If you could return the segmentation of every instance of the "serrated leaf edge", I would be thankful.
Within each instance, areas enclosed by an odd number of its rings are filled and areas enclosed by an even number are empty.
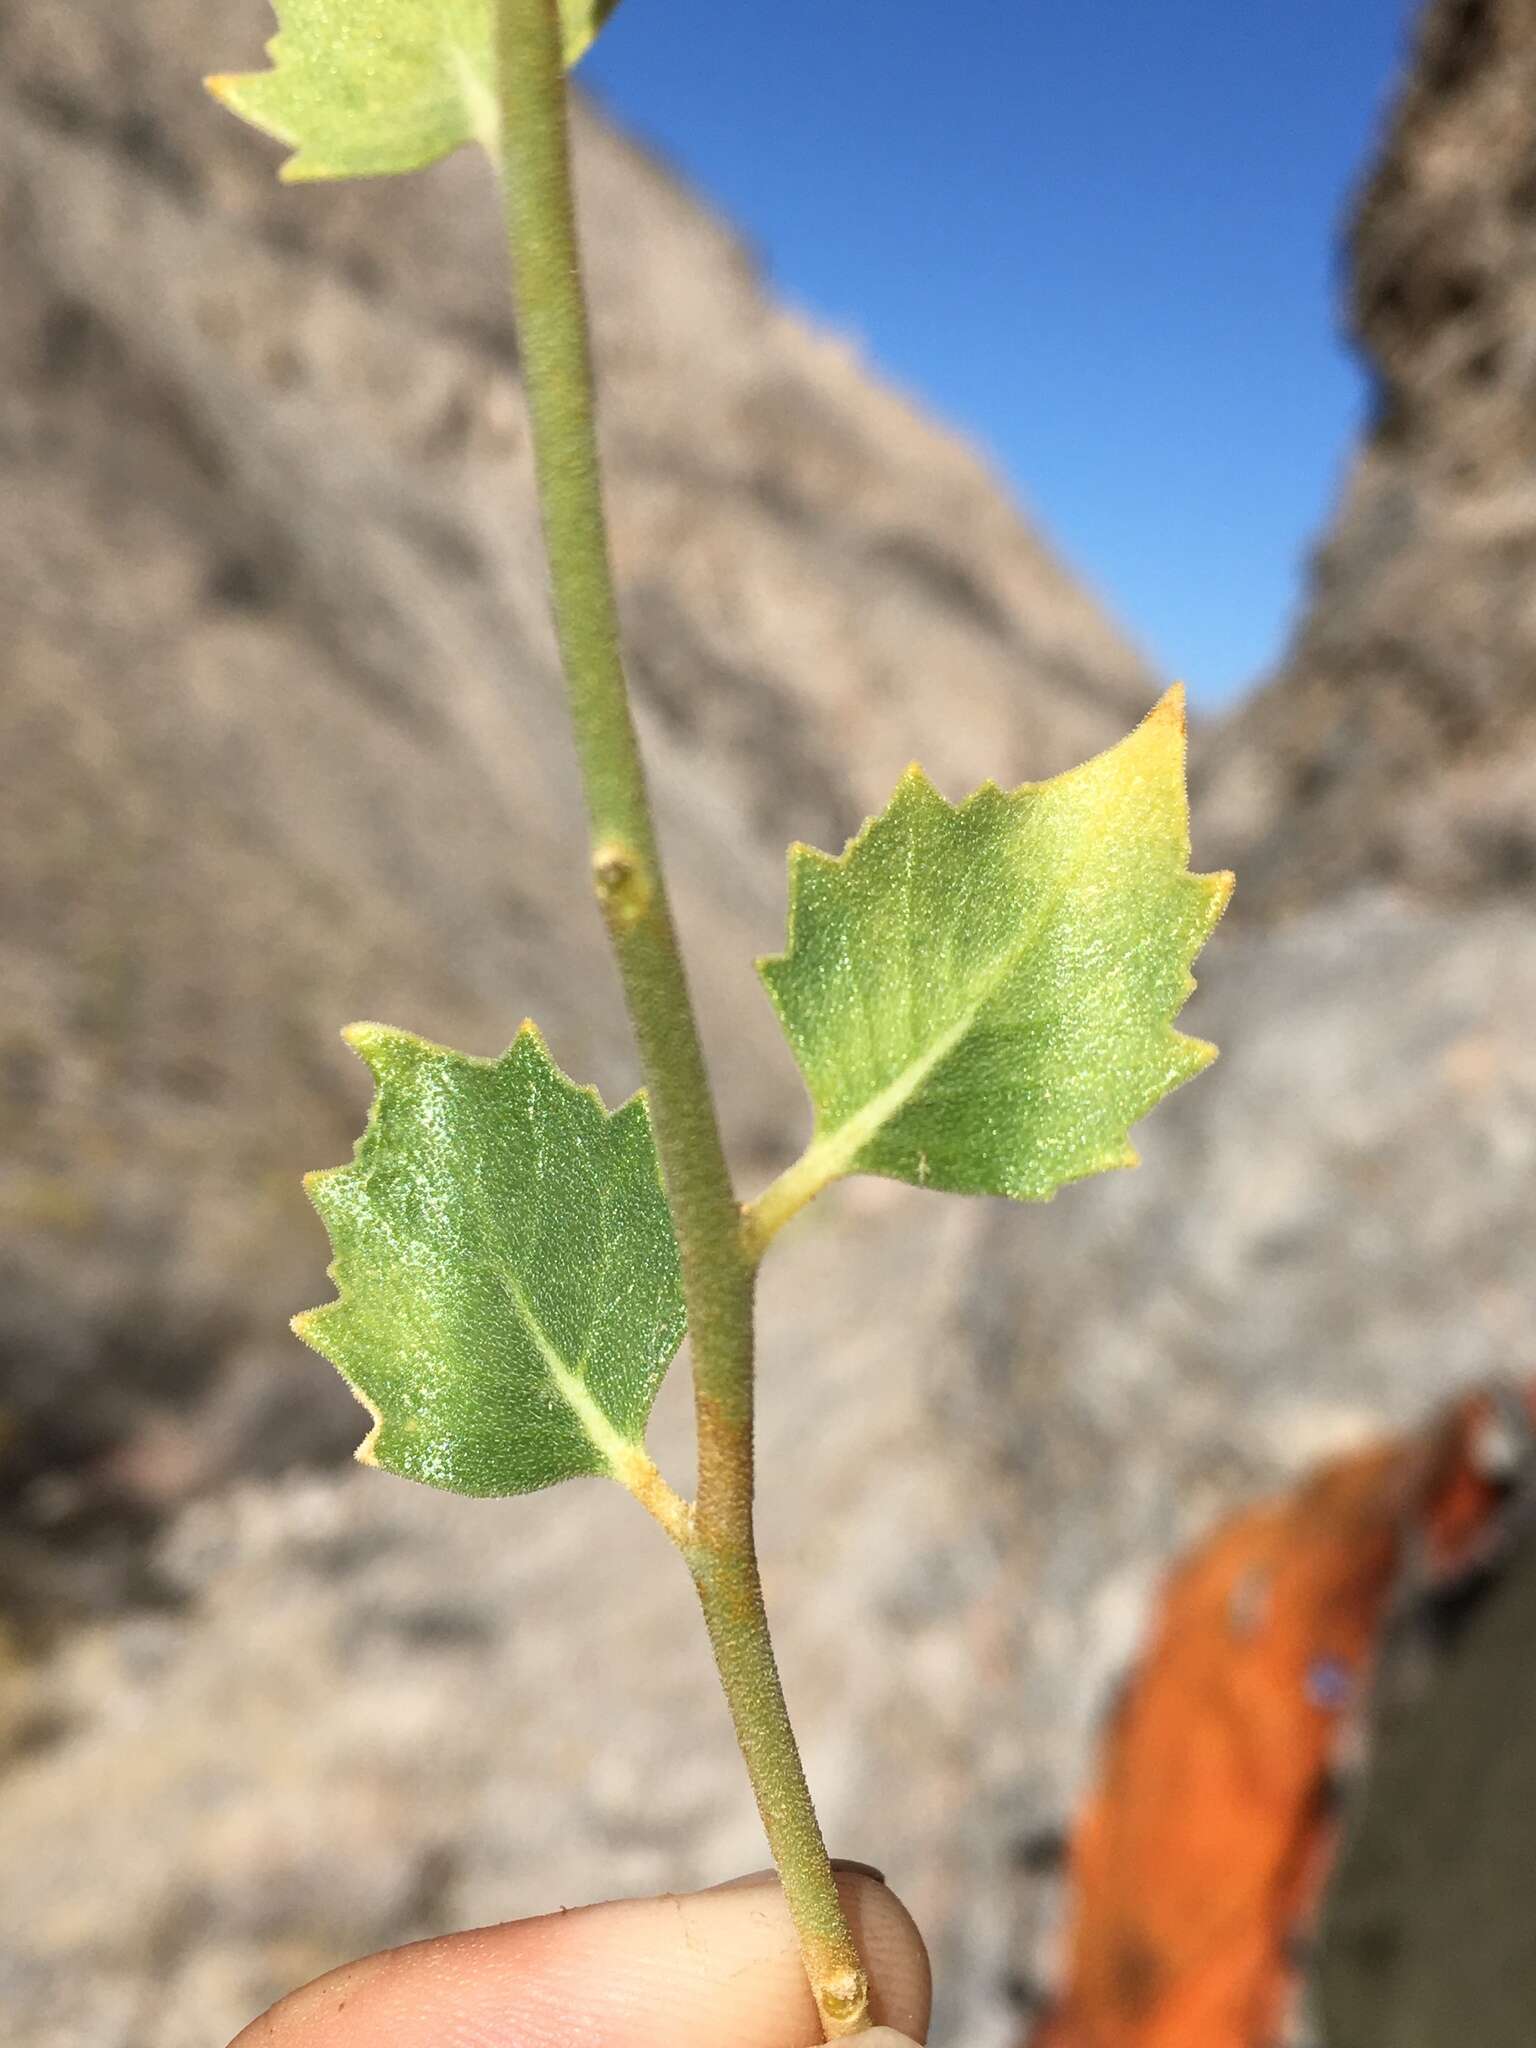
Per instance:
[[[609,1123],[637,1112],[649,1120],[646,1090],[639,1089],[610,1111],[595,1085],[576,1083],[555,1060],[534,1020],[525,1019],[504,1053],[490,1057],[468,1054],[400,1028],[366,1021],[347,1026],[339,1035],[374,1076],[375,1086],[363,1131],[355,1142],[352,1160],[340,1166],[313,1170],[303,1176],[303,1186],[323,1224],[330,1228],[316,1195],[319,1188],[356,1172],[377,1120],[385,1081],[384,1049],[405,1044],[424,1055],[446,1057],[482,1068],[496,1068],[525,1043],[536,1047],[563,1088],[590,1099]],[[622,1434],[556,1351],[514,1280],[503,1274],[502,1283],[540,1353],[555,1386],[610,1476],[643,1499],[655,1495],[659,1476],[641,1440]],[[338,1291],[335,1299],[291,1317],[290,1330],[331,1365],[370,1418],[370,1429],[352,1454],[358,1463],[380,1470],[376,1446],[388,1422],[380,1409],[324,1347],[323,1324],[334,1312],[348,1305],[349,1294],[338,1273],[339,1254],[327,1264],[326,1274]]]
[[[813,1139],[802,1155],[747,1211],[747,1241],[759,1250],[786,1218],[831,1182],[854,1171],[858,1155],[904,1105],[965,1034],[997,986],[1017,962],[1017,957],[990,978],[982,995],[930,1049],[852,1117],[829,1131],[821,1126],[813,1103]],[[1006,791],[992,778],[952,805],[915,760],[906,768],[884,810],[867,818],[837,856],[798,840],[789,847],[786,942],[782,952],[761,956],[755,964],[777,1015],[788,1030],[770,972],[794,953],[800,897],[797,874],[806,866],[846,871],[872,833],[908,791],[931,798],[956,817],[981,800],[1009,798],[1043,790],[1060,777],[1023,782]],[[1184,685],[1175,682],[1129,733],[1067,774],[1075,773],[1130,745],[1153,725],[1175,725],[1182,753],[1188,732]],[[1192,967],[1187,973],[1183,998],[1162,1027],[1187,1067],[1166,1093],[1194,1078],[1219,1058],[1219,1048],[1209,1041],[1178,1031],[1174,1021],[1198,986]],[[1180,842],[1181,871],[1206,891],[1207,914],[1201,946],[1218,923],[1232,895],[1236,876],[1225,870],[1199,875],[1188,871],[1191,842],[1186,798]],[[1129,1142],[1123,1150],[1090,1163],[1058,1184],[1064,1186],[1102,1171],[1132,1169],[1142,1162]],[[1038,932],[1063,893],[1059,891],[1035,926]],[[1030,1199],[1051,1200],[1056,1190]]]
[[[210,74],[202,80],[205,89],[224,109],[293,152],[278,169],[279,182],[290,184],[397,175],[427,168],[466,145],[461,140],[409,164],[363,169],[339,169],[306,148],[303,138],[246,105],[246,87],[265,83],[283,68],[286,30],[279,28],[263,47],[270,64],[266,71]],[[456,79],[470,135],[466,138],[482,148],[495,165],[501,159],[501,113],[495,92],[488,88],[463,45],[446,38],[442,44]],[[573,32],[563,7],[561,11],[562,61],[569,72],[590,49],[619,0],[608,0],[593,7],[590,25],[581,35]]]

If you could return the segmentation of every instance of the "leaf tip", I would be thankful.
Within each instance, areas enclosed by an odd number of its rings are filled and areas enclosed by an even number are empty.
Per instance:
[[[839,858],[803,840],[796,840],[791,843],[787,851],[787,863],[792,875],[800,867],[809,864],[825,867],[837,865]]]
[[[576,1083],[560,1065],[552,1053],[544,1033],[532,1018],[525,1016],[504,1058],[531,1060],[547,1077],[552,1077],[557,1086],[569,1092],[571,1096],[584,1098],[595,1106],[605,1120],[609,1114],[600,1091],[594,1083]]]
[[[1175,728],[1181,736],[1186,735],[1188,723],[1186,690],[1184,683],[1175,681],[1149,711],[1144,722],[1149,724],[1155,722],[1167,724]]]
[[[913,760],[908,764],[901,777],[892,800],[886,812],[868,820],[858,836],[860,840],[888,813],[897,799],[903,796],[921,802],[936,802],[947,809],[952,808],[920,762]]]
[[[1189,1063],[1190,1077],[1206,1070],[1220,1057],[1220,1048],[1214,1042],[1183,1033],[1178,1033],[1179,1038]]]
[[[402,1054],[430,1050],[425,1041],[397,1028],[370,1021],[362,1021],[347,1025],[340,1034],[343,1040],[367,1067],[378,1082],[383,1080],[386,1067],[399,1060]]]
[[[315,1211],[329,1227],[329,1211],[330,1199],[350,1171],[346,1166],[310,1170],[302,1176],[303,1191]]]
[[[290,1318],[289,1326],[294,1335],[313,1349],[319,1348],[315,1331],[316,1322],[322,1311],[317,1308],[301,1312]]]

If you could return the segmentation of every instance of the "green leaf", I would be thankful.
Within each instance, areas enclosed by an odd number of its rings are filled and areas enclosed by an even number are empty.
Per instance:
[[[351,1165],[309,1176],[305,1184],[332,1237],[338,1300],[294,1320],[297,1333],[336,1365],[375,1420],[358,1457],[393,1472],[463,1494],[508,1496],[588,1473],[624,1476],[640,1460],[645,1421],[685,1327],[679,1267],[645,1101],[638,1095],[610,1116],[594,1091],[577,1087],[560,1072],[531,1023],[499,1060],[473,1059],[381,1025],[362,1024],[344,1034],[374,1074],[378,1092]]]
[[[210,78],[207,87],[229,109],[294,150],[280,174],[288,181],[379,175],[420,169],[473,140],[497,155],[493,0],[272,0],[281,27],[269,44],[270,71]],[[561,0],[563,47],[568,68],[588,49],[617,0]]]
[[[1189,966],[1226,905],[1232,878],[1189,873],[1183,693],[1173,690],[1126,740],[1078,769],[1007,793],[990,784],[953,807],[914,766],[887,807],[836,859],[803,845],[791,849],[788,950],[759,967],[811,1092],[816,1130],[809,1150],[756,1207],[768,1231],[819,1187],[842,1174],[868,1173],[953,1191],[1045,1200],[1067,1181],[1135,1162],[1128,1131],[1164,1094],[1208,1065],[1215,1048],[1174,1031],[1171,1023],[1194,986]]]

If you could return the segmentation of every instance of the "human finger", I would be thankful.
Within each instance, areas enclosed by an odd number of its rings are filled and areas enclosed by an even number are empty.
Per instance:
[[[235,2048],[426,2048],[587,2048],[810,2048],[821,2032],[782,1892],[771,1877],[699,1894],[609,1903],[421,1942],[342,1967],[281,2002],[237,2037]],[[907,1912],[884,1884],[851,1872],[838,1878],[845,1909],[870,1975],[875,2022],[920,2041],[928,2019],[929,1971],[921,1939]]]

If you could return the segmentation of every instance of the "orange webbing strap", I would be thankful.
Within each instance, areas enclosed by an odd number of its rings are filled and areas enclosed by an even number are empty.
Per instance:
[[[1033,2048],[1270,2048],[1280,2040],[1336,1839],[1330,1790],[1344,1737],[1357,1732],[1383,1623],[1406,1600],[1491,1551],[1509,1486],[1507,1433],[1536,1427],[1532,1395],[1497,1391],[1469,1396],[1420,1437],[1386,1443],[1326,1464],[1288,1495],[1233,1517],[1176,1567],[1165,1587],[1148,1646],[1105,1732],[1097,1778],[1074,1832],[1066,1988],[1061,2004],[1033,2036]]]

